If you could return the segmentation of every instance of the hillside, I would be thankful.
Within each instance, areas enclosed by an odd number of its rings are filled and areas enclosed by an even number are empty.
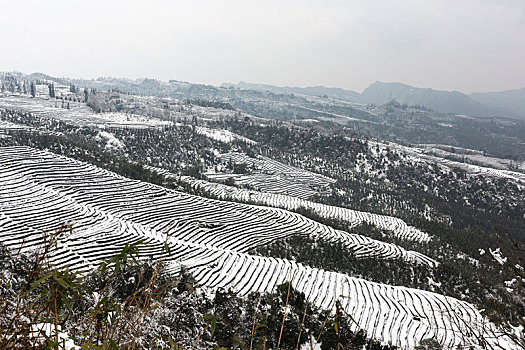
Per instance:
[[[388,95],[387,104],[372,103],[368,101],[350,102],[345,98],[341,99],[330,93],[339,94],[339,90],[324,90],[323,94],[308,90],[298,91],[258,85],[247,85],[250,89],[229,88],[175,81],[164,82],[151,79],[138,79],[100,78],[96,80],[61,79],[54,78],[37,86],[45,94],[51,81],[61,85],[61,95],[70,96],[69,86],[86,86],[91,100],[88,105],[96,112],[124,112],[129,114],[154,116],[161,119],[178,118],[183,121],[180,111],[168,106],[175,100],[195,110],[208,107],[219,109],[223,113],[237,111],[248,115],[285,121],[308,126],[321,130],[351,130],[362,135],[405,144],[440,144],[457,148],[467,148],[483,152],[487,155],[517,161],[525,152],[525,122],[518,119],[476,117],[469,113],[447,113],[431,110],[420,101],[410,100],[416,104],[390,101],[390,92],[382,92],[382,102]],[[403,95],[413,95],[405,90],[427,94],[428,90],[402,86]],[[6,106],[21,108],[24,101],[17,102],[11,98]],[[58,102],[43,104],[32,108],[56,107]],[[84,100],[86,96],[84,91],[76,92],[76,100]],[[96,95],[96,91],[112,91],[111,94]],[[13,85],[12,89],[14,93],[18,89]],[[464,95],[460,95],[461,99],[469,99]],[[378,82],[381,87],[389,86]]]
[[[22,75],[8,79],[14,89],[0,95],[0,228],[2,243],[14,251],[22,244],[26,253],[42,243],[42,233],[65,224],[71,232],[58,241],[49,259],[53,265],[88,272],[137,241],[140,259],[165,262],[168,279],[182,272],[191,276],[193,287],[203,295],[202,310],[224,316],[229,313],[220,303],[213,308],[205,306],[228,292],[240,297],[240,304],[263,299],[274,305],[285,300],[270,300],[289,286],[308,306],[327,313],[333,329],[333,312],[346,312],[350,318],[347,329],[387,345],[410,349],[431,338],[443,347],[489,345],[493,348],[519,348],[518,337],[525,315],[523,289],[513,256],[522,256],[512,242],[524,241],[525,165],[519,157],[522,125],[517,121],[449,115],[397,103],[364,106],[328,98],[213,87],[186,83],[149,80],[102,79],[71,84],[72,80]],[[250,326],[225,325],[226,338],[249,337]],[[515,154],[504,159],[496,155],[514,147]],[[209,343],[222,344],[207,331],[202,332]],[[253,304],[238,318],[245,320],[253,310]],[[481,141],[491,152],[475,149]],[[280,322],[270,330],[279,333]],[[27,86],[35,85],[35,97]],[[195,340],[200,330],[190,332]],[[400,139],[420,142],[393,142]],[[330,348],[327,337],[323,348]]]
[[[293,94],[326,97],[356,103],[382,105],[394,100],[401,104],[406,104],[410,106],[423,106],[442,113],[462,114],[480,117],[493,117],[521,119],[525,118],[524,94],[525,88],[507,91],[465,94],[458,91],[445,91],[428,88],[420,88],[397,82],[387,82],[375,81],[360,93],[339,88],[327,88],[322,86],[310,87],[280,87],[271,85],[240,82],[236,84],[223,83],[222,87],[234,88],[248,90],[267,91],[282,94]]]
[[[54,217],[67,217],[75,233],[60,241],[53,255],[55,264],[66,264],[75,269],[87,269],[97,264],[103,257],[117,253],[125,244],[143,239],[148,246],[139,253],[147,258],[151,251],[160,251],[164,232],[169,232],[171,270],[183,266],[195,276],[196,282],[206,287],[231,289],[243,295],[253,292],[271,291],[279,284],[291,279],[292,286],[317,307],[328,309],[343,295],[342,306],[356,319],[359,329],[365,330],[369,336],[404,347],[415,345],[417,340],[437,336],[446,347],[464,343],[461,324],[456,318],[468,318],[475,336],[469,342],[480,336],[492,343],[505,347],[512,341],[504,337],[491,325],[481,327],[483,320],[478,311],[467,303],[426,292],[377,284],[335,273],[311,268],[290,261],[252,256],[243,253],[251,248],[302,230],[307,227],[306,233],[326,239],[347,242],[358,251],[364,248],[374,250],[374,245],[362,238],[352,241],[352,236],[339,231],[337,236],[323,225],[314,232],[315,223],[281,211],[211,201],[170,191],[163,188],[124,179],[78,162],[25,148],[3,148],[0,152],[2,172],[2,188],[9,191],[2,193],[2,234],[4,243],[15,248],[25,239],[25,250],[37,243],[38,232],[53,228]],[[408,329],[408,333],[399,333],[396,329]],[[13,191],[19,195],[14,197],[7,195]],[[375,258],[381,257],[376,253],[372,253]],[[372,311],[378,308],[382,313]]]
[[[243,89],[248,90],[257,90],[268,91],[281,94],[298,94],[316,96],[324,96],[337,99],[346,100],[352,102],[356,102],[360,100],[359,97],[360,94],[354,91],[342,89],[343,88],[328,88],[323,86],[301,87],[282,87],[265,84],[254,84],[241,81],[238,84],[224,83],[220,87]]]

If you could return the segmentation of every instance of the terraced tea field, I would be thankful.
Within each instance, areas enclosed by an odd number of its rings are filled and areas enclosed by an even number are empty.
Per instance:
[[[183,180],[189,183],[196,188],[202,189],[220,199],[252,203],[291,210],[297,210],[301,208],[311,210],[321,217],[340,220],[347,222],[351,228],[365,223],[376,226],[378,228],[390,232],[397,237],[414,241],[425,242],[431,239],[430,235],[414,227],[408,225],[401,219],[390,216],[365,212],[318,203],[292,196],[241,189],[230,186],[210,182],[202,180],[197,180],[190,177],[182,177]],[[160,171],[166,176],[170,176],[169,173]]]
[[[280,209],[213,200],[170,190],[157,186],[120,177],[112,173],[66,158],[24,147],[2,148],[0,160],[2,170],[2,217],[7,217],[31,229],[32,235],[13,236],[13,243],[20,243],[22,239],[56,227],[59,219],[74,222],[74,230],[78,235],[84,230],[93,230],[94,225],[110,226],[120,232],[127,227],[133,227],[132,231],[152,233],[157,236],[164,234],[169,230],[172,238],[201,245],[245,252],[256,246],[293,234],[301,234],[333,241],[341,241],[356,252],[356,256],[384,258],[404,258],[411,261],[433,265],[433,260],[417,252],[405,250],[395,245],[371,239],[367,237],[336,230],[295,213]],[[18,194],[12,197],[13,189]]]
[[[69,109],[60,107],[62,102],[54,99],[38,97],[32,98],[22,95],[12,95],[0,98],[0,108],[16,111],[23,113],[30,113],[35,116],[64,121],[74,125],[93,126],[139,128],[162,127],[170,124],[170,122],[151,117],[147,117],[139,115],[115,112],[109,113],[94,113],[91,108],[87,107],[85,103],[65,101],[71,105]]]
[[[511,348],[515,345],[493,325],[487,323],[472,305],[452,298],[424,291],[375,283],[333,272],[316,269],[288,260],[255,256],[245,253],[250,249],[293,234],[299,234],[335,242],[339,240],[352,249],[357,256],[371,256],[379,258],[402,258],[412,262],[433,265],[433,260],[419,253],[405,250],[396,246],[334,229],[284,209],[220,201],[186,194],[147,183],[128,179],[78,161],[26,147],[0,147],[0,233],[3,243],[14,248],[23,244],[27,250],[41,243],[43,232],[52,230],[62,223],[72,225],[72,233],[60,240],[53,257],[55,264],[67,264],[76,269],[91,269],[101,260],[118,252],[126,243],[144,239],[146,244],[141,249],[141,256],[155,258],[160,255],[164,239],[168,233],[171,256],[166,257],[172,271],[185,266],[192,272],[198,283],[211,288],[230,288],[243,295],[253,291],[267,291],[284,282],[291,281],[294,288],[305,293],[308,300],[321,308],[332,309],[337,299],[357,322],[356,328],[362,328],[372,337],[404,347],[413,346],[422,339],[434,337],[447,347],[462,344],[477,344],[481,335],[492,347]]]
[[[237,185],[246,186],[265,192],[290,195],[294,197],[306,199],[314,195],[321,193],[326,192],[330,184],[335,182],[335,180],[325,176],[279,162],[267,157],[259,155],[255,157],[250,157],[245,154],[236,152],[231,152],[220,155],[220,159],[225,163],[230,164],[245,164],[252,169],[251,174],[240,174],[207,173],[206,175],[211,179],[221,179],[232,177]]]

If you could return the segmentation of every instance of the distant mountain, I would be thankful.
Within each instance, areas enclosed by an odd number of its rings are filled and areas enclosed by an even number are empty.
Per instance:
[[[473,93],[469,95],[470,98],[490,108],[506,111],[511,115],[514,115],[521,119],[525,119],[525,86],[524,88],[497,92],[477,93]]]
[[[383,104],[393,100],[410,105],[422,105],[444,113],[453,113],[468,114],[480,116],[486,116],[493,115],[494,111],[471,99],[466,95],[457,91],[441,91],[428,88],[418,88],[408,85],[400,83],[385,83],[377,81],[366,88],[361,95],[361,102]]]
[[[402,104],[424,106],[439,112],[461,114],[484,117],[506,117],[520,119],[525,119],[525,89],[491,93],[478,93],[469,95],[456,91],[444,91],[427,88],[419,88],[397,82],[387,83],[377,81],[368,86],[362,93],[338,88],[328,88],[320,86],[302,88],[298,87],[280,87],[271,85],[247,83],[242,81],[237,84],[223,84],[223,87],[233,87],[248,90],[268,91],[276,93],[301,94],[315,96],[323,96],[357,103],[382,105],[394,100]]]
[[[314,96],[319,96],[339,99],[354,102],[359,99],[360,94],[357,92],[340,88],[330,88],[322,86],[306,87],[282,87],[264,84],[255,84],[242,81],[236,84],[224,83],[223,82],[222,87],[233,87],[241,89],[257,90],[262,91],[267,91],[275,93],[298,94]]]

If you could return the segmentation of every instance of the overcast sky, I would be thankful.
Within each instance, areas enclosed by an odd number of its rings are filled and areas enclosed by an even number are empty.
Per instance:
[[[211,84],[243,81],[281,85],[305,86],[322,85],[361,91],[373,81],[398,81],[421,87],[468,92],[501,90],[525,87],[525,0],[339,0],[309,1],[238,0],[144,1],[135,0],[27,1],[0,0],[0,71],[41,72],[56,76],[92,78],[107,76],[135,78],[150,77],[165,80],[172,79]]]

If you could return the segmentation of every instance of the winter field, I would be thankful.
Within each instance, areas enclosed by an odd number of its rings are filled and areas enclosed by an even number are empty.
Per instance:
[[[210,172],[206,173],[208,178],[218,180],[232,178],[237,186],[246,186],[268,193],[284,194],[303,199],[307,199],[317,194],[326,192],[330,184],[336,181],[325,176],[279,162],[265,156],[250,157],[245,154],[237,152],[230,152],[219,156],[224,163],[231,164],[244,164],[250,167],[251,171],[247,174],[238,174],[218,173]]]
[[[427,146],[413,147],[407,147],[389,143],[387,144],[410,154],[416,161],[426,161],[430,163],[436,163],[446,167],[462,169],[468,173],[476,175],[510,179],[525,183],[525,174],[522,172],[507,170],[502,167],[504,163],[507,167],[510,163],[509,160],[483,156],[478,154],[469,155],[469,154],[464,155],[466,160],[477,163],[482,165],[473,164],[445,158],[443,157],[449,157],[453,154],[434,147]],[[523,161],[517,164],[519,170],[523,172]]]
[[[324,218],[336,219],[347,222],[352,228],[364,223],[376,226],[377,228],[391,232],[395,237],[422,242],[432,239],[430,235],[414,227],[408,225],[401,219],[390,216],[382,215],[333,206],[310,201],[303,199],[299,196],[294,196],[250,190],[241,189],[231,186],[195,179],[184,175],[181,180],[187,182],[195,188],[203,190],[217,198],[224,200],[232,200],[242,202],[279,208],[294,211],[302,208],[314,211],[318,215]],[[177,176],[162,169],[151,167],[147,167],[167,177],[175,177]]]
[[[111,127],[145,128],[154,127],[161,127],[169,124],[170,122],[151,117],[133,114],[129,114],[116,112],[104,113],[94,113],[85,103],[68,101],[70,108],[61,108],[62,101],[48,98],[41,97],[29,98],[26,96],[14,94],[0,98],[0,108],[11,110],[15,110],[24,113],[30,113],[36,116],[65,121],[74,125],[88,126]]]
[[[404,347],[414,347],[421,339],[435,337],[447,348],[459,345],[477,344],[480,334],[495,348],[508,349],[517,347],[492,324],[487,323],[476,309],[468,303],[426,291],[374,283],[337,273],[315,269],[287,260],[247,255],[247,250],[293,234],[300,234],[333,242],[340,241],[363,257],[370,256],[387,259],[403,258],[414,263],[433,264],[431,258],[393,245],[337,230],[283,209],[215,200],[190,195],[139,181],[130,180],[82,162],[26,147],[0,147],[0,233],[8,247],[29,249],[41,243],[43,232],[50,232],[61,223],[72,226],[71,234],[59,242],[54,255],[54,263],[80,269],[93,268],[100,260],[116,254],[126,243],[144,239],[146,244],[140,249],[143,258],[158,258],[167,235],[172,254],[167,258],[173,272],[184,266],[192,272],[198,283],[211,289],[230,288],[243,295],[253,291],[269,291],[279,284],[291,281],[292,286],[305,294],[309,301],[320,307],[331,310],[338,299],[356,321],[355,329],[362,328],[372,337]],[[391,217],[370,219],[375,224],[392,232],[410,230]],[[353,215],[367,223],[367,218],[356,213],[339,211],[353,221]],[[337,212],[336,208],[326,206],[315,209]],[[291,202],[291,197],[279,196],[283,208],[287,199]]]
[[[485,155],[480,151],[458,147],[453,147],[445,145],[425,144],[417,145],[418,149],[425,153],[429,153],[441,157],[445,157],[451,159],[464,159],[464,162],[471,162],[478,165],[507,171],[513,167],[519,172],[525,172],[525,161],[515,161],[508,159],[504,159],[492,157]]]

